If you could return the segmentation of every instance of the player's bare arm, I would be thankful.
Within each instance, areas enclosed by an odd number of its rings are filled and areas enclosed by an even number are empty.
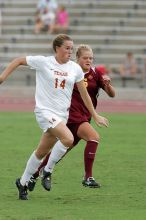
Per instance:
[[[27,65],[26,60],[26,58],[24,57],[20,57],[22,58],[17,58],[12,61],[6,68],[2,73],[0,76],[0,84],[4,82],[7,78],[18,66],[23,65]]]
[[[84,102],[84,103],[88,109],[97,125],[99,126],[103,125],[107,127],[108,127],[108,119],[105,118],[97,114],[97,113],[94,108],[90,97],[85,86],[84,81],[83,79],[82,81],[81,81],[77,83],[76,83],[81,96]]]

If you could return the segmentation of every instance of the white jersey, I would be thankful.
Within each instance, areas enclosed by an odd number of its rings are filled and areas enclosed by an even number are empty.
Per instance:
[[[67,63],[63,64],[59,64],[56,60],[54,56],[45,57],[43,56],[27,56],[26,59],[28,65],[32,68],[36,69],[36,91],[35,95],[36,105],[36,111],[49,111],[57,115],[62,118],[67,117],[68,117],[69,110],[74,83],[78,82],[84,79],[84,74],[80,66],[74,62],[72,61],[68,61]]]

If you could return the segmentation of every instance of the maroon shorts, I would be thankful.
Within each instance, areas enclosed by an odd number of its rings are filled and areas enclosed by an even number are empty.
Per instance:
[[[67,123],[67,126],[72,133],[74,137],[73,147],[74,146],[78,144],[78,142],[82,139],[78,137],[77,132],[80,125],[86,121],[83,121],[79,123]]]

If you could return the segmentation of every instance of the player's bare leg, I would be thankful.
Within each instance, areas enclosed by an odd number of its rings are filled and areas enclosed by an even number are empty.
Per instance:
[[[57,141],[56,137],[55,137],[51,134],[48,132],[44,132],[42,136],[39,144],[37,150],[33,152],[28,161],[26,167],[22,176],[21,179],[19,177],[16,181],[16,185],[18,189],[19,195],[19,199],[23,200],[27,200],[28,199],[27,196],[28,195],[27,190],[27,185],[31,177],[37,170],[41,163],[42,158],[47,154],[48,154],[48,152],[53,146],[56,142]],[[41,148],[42,150],[42,151],[40,150]],[[39,148],[39,152],[38,150]]]
[[[60,144],[58,145],[57,149],[53,155],[52,153],[43,171],[42,184],[43,187],[48,191],[50,191],[51,187],[51,174],[54,167],[56,163],[57,161],[58,163],[58,158],[61,159],[62,157],[66,152],[68,148],[72,146],[73,142],[74,139],[72,134],[65,124],[61,122],[56,126],[56,127],[52,129],[51,127],[50,132],[51,133],[55,136],[60,140]]]

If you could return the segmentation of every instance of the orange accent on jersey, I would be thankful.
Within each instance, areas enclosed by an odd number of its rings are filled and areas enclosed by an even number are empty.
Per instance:
[[[87,78],[84,78],[84,83],[87,88],[88,86],[88,82]]]
[[[63,89],[65,88],[66,79],[65,81],[65,79],[61,81],[61,83],[59,85],[58,78],[55,78],[55,88],[60,87]]]
[[[56,78],[55,81],[55,88],[57,88],[58,84],[58,78]]]
[[[57,75],[64,76],[68,76],[68,74],[69,73],[65,72],[54,71],[54,74]]]
[[[60,88],[61,86],[63,90],[64,89],[66,80],[63,80],[60,84]]]

